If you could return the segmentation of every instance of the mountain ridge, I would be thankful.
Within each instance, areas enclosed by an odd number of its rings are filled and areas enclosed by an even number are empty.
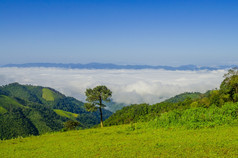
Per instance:
[[[229,69],[234,67],[238,67],[237,65],[230,65],[210,66],[200,66],[189,64],[191,65],[172,66],[156,65],[158,66],[146,65],[121,65],[109,63],[90,63],[86,64],[74,63],[67,63],[69,64],[63,63],[26,63],[24,64],[8,64],[0,66],[1,67],[10,67],[29,68],[36,67],[53,68],[57,68],[76,69],[133,69],[137,70],[148,69],[160,69],[174,71],[178,70],[185,71],[192,71],[205,70],[209,70],[211,71],[216,70]]]

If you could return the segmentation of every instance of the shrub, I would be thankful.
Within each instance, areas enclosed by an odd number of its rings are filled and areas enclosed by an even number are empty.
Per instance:
[[[75,130],[78,125],[79,127],[80,123],[76,121],[68,120],[68,121],[64,123],[64,127],[63,131],[71,130]]]
[[[207,108],[201,107],[191,108],[183,111],[175,110],[161,114],[161,116],[156,118],[152,121],[149,122],[149,126],[157,128],[158,127],[168,127],[179,126],[183,126],[187,128],[193,128],[214,127],[219,125],[223,125],[228,124],[226,125],[236,124],[238,121],[238,103],[227,103],[221,107],[218,107],[214,105]]]

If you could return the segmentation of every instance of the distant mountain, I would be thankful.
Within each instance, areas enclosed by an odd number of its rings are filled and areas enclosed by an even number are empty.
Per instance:
[[[112,102],[107,102],[103,103],[107,106],[105,108],[110,111],[114,113],[115,112],[118,110],[120,110],[127,105],[123,103],[118,103],[111,101]]]
[[[24,64],[9,64],[1,66],[2,67],[18,67],[23,68],[36,67],[55,68],[61,68],[80,69],[133,69],[137,70],[144,69],[161,69],[174,71],[177,70],[188,70],[192,71],[201,70],[212,70],[227,69],[235,67],[237,67],[237,65],[227,65],[210,67],[206,66],[187,65],[177,66],[179,67],[165,66],[160,66],[142,65],[119,65],[107,63],[106,64],[100,63],[79,64],[72,64],[54,63],[28,63]]]
[[[5,139],[14,138],[20,136],[37,135],[53,131],[58,131],[63,128],[63,123],[68,120],[71,120],[80,122],[81,127],[84,128],[92,127],[100,122],[100,116],[99,112],[87,112],[84,107],[84,103],[76,99],[71,97],[67,97],[59,92],[51,88],[38,86],[26,85],[21,85],[17,83],[13,83],[8,85],[2,86],[0,88],[0,139]],[[103,110],[103,118],[104,120],[113,114],[107,110]]]

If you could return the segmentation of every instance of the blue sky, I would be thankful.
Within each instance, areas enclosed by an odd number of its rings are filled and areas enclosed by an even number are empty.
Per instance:
[[[213,65],[238,64],[238,0],[232,0],[156,0],[73,0],[0,0],[0,65],[11,63],[45,62],[64,63],[86,63],[95,62],[123,64],[173,65],[171,66],[188,64],[205,65],[209,66]]]

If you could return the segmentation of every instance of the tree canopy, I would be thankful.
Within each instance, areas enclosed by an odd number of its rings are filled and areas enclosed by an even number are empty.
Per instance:
[[[85,93],[87,98],[86,97],[86,101],[88,101],[88,103],[85,103],[85,108],[89,111],[97,111],[95,110],[99,109],[101,117],[101,127],[103,127],[103,119],[102,108],[106,107],[106,105],[102,103],[104,102],[102,101],[107,102],[111,100],[112,93],[111,90],[106,87],[107,86],[102,85],[100,86],[98,86],[92,89],[90,87],[88,90],[87,88]]]
[[[224,76],[225,78],[221,84],[220,89],[222,93],[226,94],[229,99],[230,100],[234,102],[237,102],[238,100],[238,68],[232,68],[234,69],[230,69]]]

